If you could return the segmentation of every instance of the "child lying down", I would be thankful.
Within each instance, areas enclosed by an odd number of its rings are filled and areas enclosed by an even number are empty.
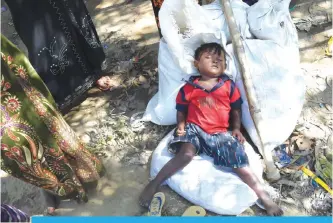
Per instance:
[[[252,188],[262,202],[267,211],[267,215],[278,216],[283,214],[282,210],[273,202],[258,179],[249,167],[248,157],[244,150],[243,144],[245,139],[240,131],[241,121],[241,108],[242,100],[238,89],[233,81],[228,78],[224,73],[226,66],[225,52],[221,45],[214,43],[208,43],[200,46],[195,52],[195,60],[194,64],[201,76],[192,76],[180,90],[177,96],[176,102],[177,116],[177,127],[174,134],[174,138],[170,141],[169,146],[170,151],[176,155],[161,169],[157,175],[145,188],[140,197],[140,204],[147,207],[158,188],[164,181],[189,164],[195,155],[202,153],[206,154],[214,159],[214,164],[220,166],[233,168],[234,172],[251,188]],[[232,132],[228,132],[229,122],[230,116]]]

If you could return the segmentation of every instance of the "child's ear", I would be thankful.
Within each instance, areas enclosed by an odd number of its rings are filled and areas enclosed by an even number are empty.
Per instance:
[[[196,60],[194,60],[194,65],[197,69],[198,67],[198,63],[200,63]]]

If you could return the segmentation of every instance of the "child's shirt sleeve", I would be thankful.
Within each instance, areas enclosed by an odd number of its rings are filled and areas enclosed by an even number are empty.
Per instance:
[[[176,110],[182,112],[186,112],[188,108],[189,102],[189,98],[190,90],[188,85],[186,83],[179,91],[176,98]]]
[[[231,109],[241,109],[241,106],[243,102],[241,97],[239,89],[238,89],[235,84],[231,79],[231,88],[230,103]]]

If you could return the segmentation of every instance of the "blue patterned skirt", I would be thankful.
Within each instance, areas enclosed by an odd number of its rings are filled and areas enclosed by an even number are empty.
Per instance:
[[[169,148],[171,153],[177,153],[180,148],[182,143],[191,143],[196,148],[197,154],[204,153],[209,156],[214,158],[214,164],[225,167],[236,168],[241,168],[247,166],[249,164],[247,155],[242,144],[234,137],[228,132],[222,132],[214,134],[209,134],[205,132],[198,126],[192,123],[187,123],[185,129],[187,133],[183,136],[176,136],[176,133],[169,144]]]

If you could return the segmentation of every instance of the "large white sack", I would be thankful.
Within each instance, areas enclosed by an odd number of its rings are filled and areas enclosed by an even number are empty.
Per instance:
[[[231,5],[233,12],[236,24],[241,35],[244,39],[249,39],[253,38],[253,35],[251,34],[247,20],[247,10],[250,6],[245,3],[241,0],[232,0]],[[231,42],[231,38],[228,26],[226,19],[222,10],[222,7],[220,3],[220,0],[215,0],[215,1],[210,4],[209,4],[202,6],[208,13],[209,17],[210,18],[213,25],[220,28],[225,34],[227,41],[227,42]]]
[[[205,34],[216,37],[214,38],[224,40],[223,46],[226,42],[225,37],[220,37],[224,34],[219,25],[212,23],[209,14],[209,12],[202,7],[194,0],[165,0],[159,12],[159,19],[162,35],[169,48],[174,61],[180,68],[184,72],[188,74],[195,73],[196,69],[193,65],[193,55],[187,50],[186,45],[189,40],[194,36]]]
[[[169,125],[176,124],[176,97],[180,88],[184,85],[185,81],[182,81],[183,78],[187,80],[190,75],[186,75],[179,67],[174,61],[166,43],[165,43],[164,39],[161,39],[159,46],[158,60],[159,90],[148,103],[146,110],[143,116],[142,120],[146,121],[150,121],[160,125]]]
[[[263,121],[258,125],[265,148],[272,149],[281,144],[290,136],[295,126],[303,106],[305,91],[305,83],[302,72],[299,66],[298,51],[297,46],[291,47],[282,47],[270,40],[245,40],[243,43],[248,64],[249,72],[251,76],[260,110],[260,114]],[[246,129],[254,143],[261,148],[256,130],[252,119],[250,115],[248,103],[240,74],[236,74],[236,85],[240,90],[244,102],[242,106],[242,123]],[[234,56],[232,46],[228,44],[227,51]]]
[[[251,33],[257,38],[263,40],[271,40],[277,43],[282,47],[294,45],[298,40],[297,33],[290,15],[289,8],[290,0],[259,0],[258,2],[247,9],[248,17],[248,22],[250,29]]]
[[[252,33],[258,38],[264,39],[262,40],[242,40],[250,74],[253,82],[263,121],[259,125],[259,129],[261,133],[261,137],[266,148],[271,149],[283,143],[291,134],[296,124],[304,102],[305,90],[305,83],[300,66],[297,31],[291,19],[289,11],[289,6],[290,0],[260,0],[248,9],[248,20]],[[241,77],[239,71],[236,75],[236,84],[240,89],[242,97],[244,101],[242,108],[243,113],[242,122],[254,143],[260,148],[259,138],[256,132],[254,124],[251,118]],[[231,44],[226,50],[235,58]],[[238,71],[241,70],[237,63]]]
[[[213,159],[205,155],[196,156],[187,166],[165,181],[175,192],[191,202],[217,214],[228,215],[238,215],[255,203],[257,197],[253,190],[240,179],[237,175],[232,172],[231,168],[224,168],[218,167],[213,164]],[[168,152],[167,147],[168,143],[173,136],[172,136],[174,129],[163,139],[155,150],[152,156],[150,175],[154,178],[161,169],[173,156],[173,155]],[[263,169],[258,155],[253,150],[249,144],[245,142],[245,150],[248,156],[251,169],[255,172],[256,176],[262,181],[262,175]]]

